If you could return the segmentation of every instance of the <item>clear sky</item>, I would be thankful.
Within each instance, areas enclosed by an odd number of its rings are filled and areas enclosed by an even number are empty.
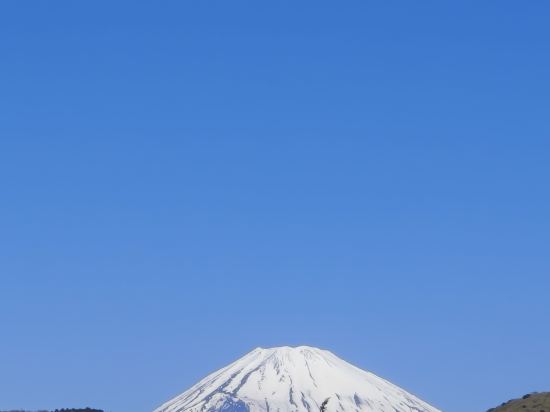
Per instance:
[[[322,347],[401,386],[447,412],[480,411],[530,391],[549,389],[550,347],[550,142],[550,4],[544,1],[428,2],[235,1],[155,2],[40,2],[2,1],[0,9],[0,409],[92,406],[115,412],[148,412],[203,377],[257,347],[304,344]]]

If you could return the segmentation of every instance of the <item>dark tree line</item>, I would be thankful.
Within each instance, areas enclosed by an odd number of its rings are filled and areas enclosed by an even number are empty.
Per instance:
[[[49,412],[51,411],[43,410],[31,411],[25,410],[0,410],[0,412]]]
[[[87,407],[88,408],[69,408],[55,409],[54,411],[42,410],[34,411],[18,410],[0,411],[1,412],[104,412],[103,410],[99,409],[95,409]]]
[[[56,409],[52,412],[104,412],[103,410],[99,409],[95,409],[87,407],[87,408],[82,409],[66,408],[60,409]]]

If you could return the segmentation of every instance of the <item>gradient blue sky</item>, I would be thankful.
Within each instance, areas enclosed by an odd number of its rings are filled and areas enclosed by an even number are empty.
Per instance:
[[[381,375],[448,412],[480,411],[530,391],[550,389],[550,259],[550,141],[550,3],[546,1],[435,2],[208,1],[170,2],[3,2],[0,6],[0,409],[93,406],[114,412],[147,412],[201,378],[257,346],[307,344],[329,349],[350,362]]]

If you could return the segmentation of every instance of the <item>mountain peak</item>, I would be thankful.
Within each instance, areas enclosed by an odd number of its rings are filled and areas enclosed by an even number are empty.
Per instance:
[[[272,348],[256,348],[240,359],[205,378],[184,393],[161,406],[154,412],[318,412],[324,402],[323,410],[327,412],[363,412],[376,410],[382,412],[437,412],[439,411],[404,390],[369,372],[360,369],[344,361],[329,351],[307,346],[284,346]]]
[[[319,351],[323,351],[320,349],[315,347],[304,345],[300,345],[298,346],[283,346],[268,348],[266,348],[258,347],[251,352],[258,351],[281,352],[290,352]]]
[[[302,345],[300,346],[284,346],[268,348],[263,348],[259,347],[250,352],[251,354],[254,353],[259,352],[266,355],[271,355],[282,356],[287,355],[294,356],[298,356],[306,354],[316,354],[321,355],[327,351],[317,348],[309,346]]]

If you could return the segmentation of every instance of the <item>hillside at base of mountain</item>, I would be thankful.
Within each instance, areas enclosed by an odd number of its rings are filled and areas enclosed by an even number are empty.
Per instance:
[[[550,412],[550,392],[545,392],[541,393],[533,393],[525,395],[521,398],[508,401],[497,407],[489,409],[487,412]]]
[[[34,411],[18,409],[17,410],[13,409],[12,409],[5,411],[1,411],[0,409],[0,412],[104,412],[103,410],[86,407],[87,408],[69,408],[55,409],[54,411],[44,410],[40,410]]]

